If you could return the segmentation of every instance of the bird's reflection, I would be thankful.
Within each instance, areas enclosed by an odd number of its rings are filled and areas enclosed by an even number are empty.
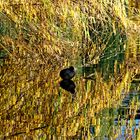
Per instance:
[[[75,90],[76,86],[74,82],[73,81],[69,79],[70,80],[63,79],[65,80],[60,81],[60,87],[73,94],[75,94]]]

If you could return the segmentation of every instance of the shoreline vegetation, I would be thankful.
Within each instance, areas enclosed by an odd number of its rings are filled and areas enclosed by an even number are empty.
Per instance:
[[[111,0],[110,2],[107,0],[76,0],[32,0],[28,1],[24,0],[2,0],[0,3],[0,139],[44,139],[84,139],[99,138],[103,139],[106,136],[113,139],[119,137],[120,133],[115,127],[113,121],[118,116],[117,111],[124,97],[132,91],[140,92],[139,80],[140,76],[140,4],[138,0]],[[60,70],[72,65],[77,68],[77,75],[73,78],[76,85],[76,96],[73,101],[70,93],[60,88],[59,84],[61,79],[59,75]],[[131,109],[137,110],[138,106],[132,99]],[[139,132],[136,138],[140,139]],[[89,66],[90,71],[86,71]]]

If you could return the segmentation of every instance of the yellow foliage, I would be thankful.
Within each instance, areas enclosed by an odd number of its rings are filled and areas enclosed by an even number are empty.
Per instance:
[[[99,135],[102,124],[100,118],[96,118],[96,114],[100,113],[104,109],[117,106],[122,92],[128,91],[133,73],[124,66],[126,65],[122,63],[120,76],[117,73],[117,61],[115,62],[114,69],[114,78],[110,79],[106,82],[99,71],[95,73],[95,80],[85,80],[80,74],[76,76],[74,80],[76,84],[76,96],[73,100],[71,94],[64,90],[60,89],[59,84],[60,80],[59,73],[62,68],[69,65],[77,65],[77,60],[82,58],[79,56],[87,51],[89,55],[90,65],[98,62],[108,43],[113,33],[109,34],[107,41],[103,43],[101,37],[98,37],[99,44],[95,44],[89,38],[90,36],[88,32],[92,23],[94,22],[96,26],[102,27],[103,31],[106,32],[109,26],[113,26],[113,31],[116,35],[117,31],[115,24],[116,20],[127,32],[126,35],[131,36],[134,29],[138,29],[138,25],[133,27],[134,23],[128,19],[124,13],[124,8],[119,0],[119,3],[115,3],[107,9],[111,10],[110,18],[106,9],[109,3],[101,2],[96,0],[80,1],[65,0],[61,1],[57,0],[33,0],[29,1],[25,0],[14,0],[11,2],[8,0],[0,1],[0,10],[2,14],[0,17],[6,17],[0,19],[7,31],[2,30],[5,34],[0,36],[0,51],[4,50],[8,55],[0,69],[1,74],[0,79],[0,134],[8,138],[18,137],[20,134],[34,138],[35,135],[43,134],[46,137],[51,139],[53,134],[54,135],[67,138],[79,135],[81,130],[83,136],[88,130],[89,122],[96,126],[95,136]],[[130,51],[136,56],[137,49],[134,45],[133,38],[129,41]],[[106,22],[110,25],[106,27]],[[9,29],[15,31],[9,32]],[[85,49],[81,47],[85,45]],[[97,33],[96,28],[95,29],[95,33]],[[132,27],[131,31],[128,30]],[[88,136],[90,137],[89,131]],[[130,56],[128,55],[126,59]]]

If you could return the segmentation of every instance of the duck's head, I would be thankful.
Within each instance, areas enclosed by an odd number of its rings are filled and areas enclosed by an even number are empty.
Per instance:
[[[70,71],[74,71],[75,70],[73,66],[70,66],[69,69]]]

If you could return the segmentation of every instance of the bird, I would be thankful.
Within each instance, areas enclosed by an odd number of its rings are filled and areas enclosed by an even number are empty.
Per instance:
[[[64,79],[65,80],[60,81],[60,87],[73,94],[75,94],[75,89],[76,85],[75,84],[72,80],[68,80]]]
[[[60,71],[60,77],[64,80],[68,80],[72,79],[75,75],[76,74],[75,70],[73,66],[69,66],[71,67],[64,69]]]

